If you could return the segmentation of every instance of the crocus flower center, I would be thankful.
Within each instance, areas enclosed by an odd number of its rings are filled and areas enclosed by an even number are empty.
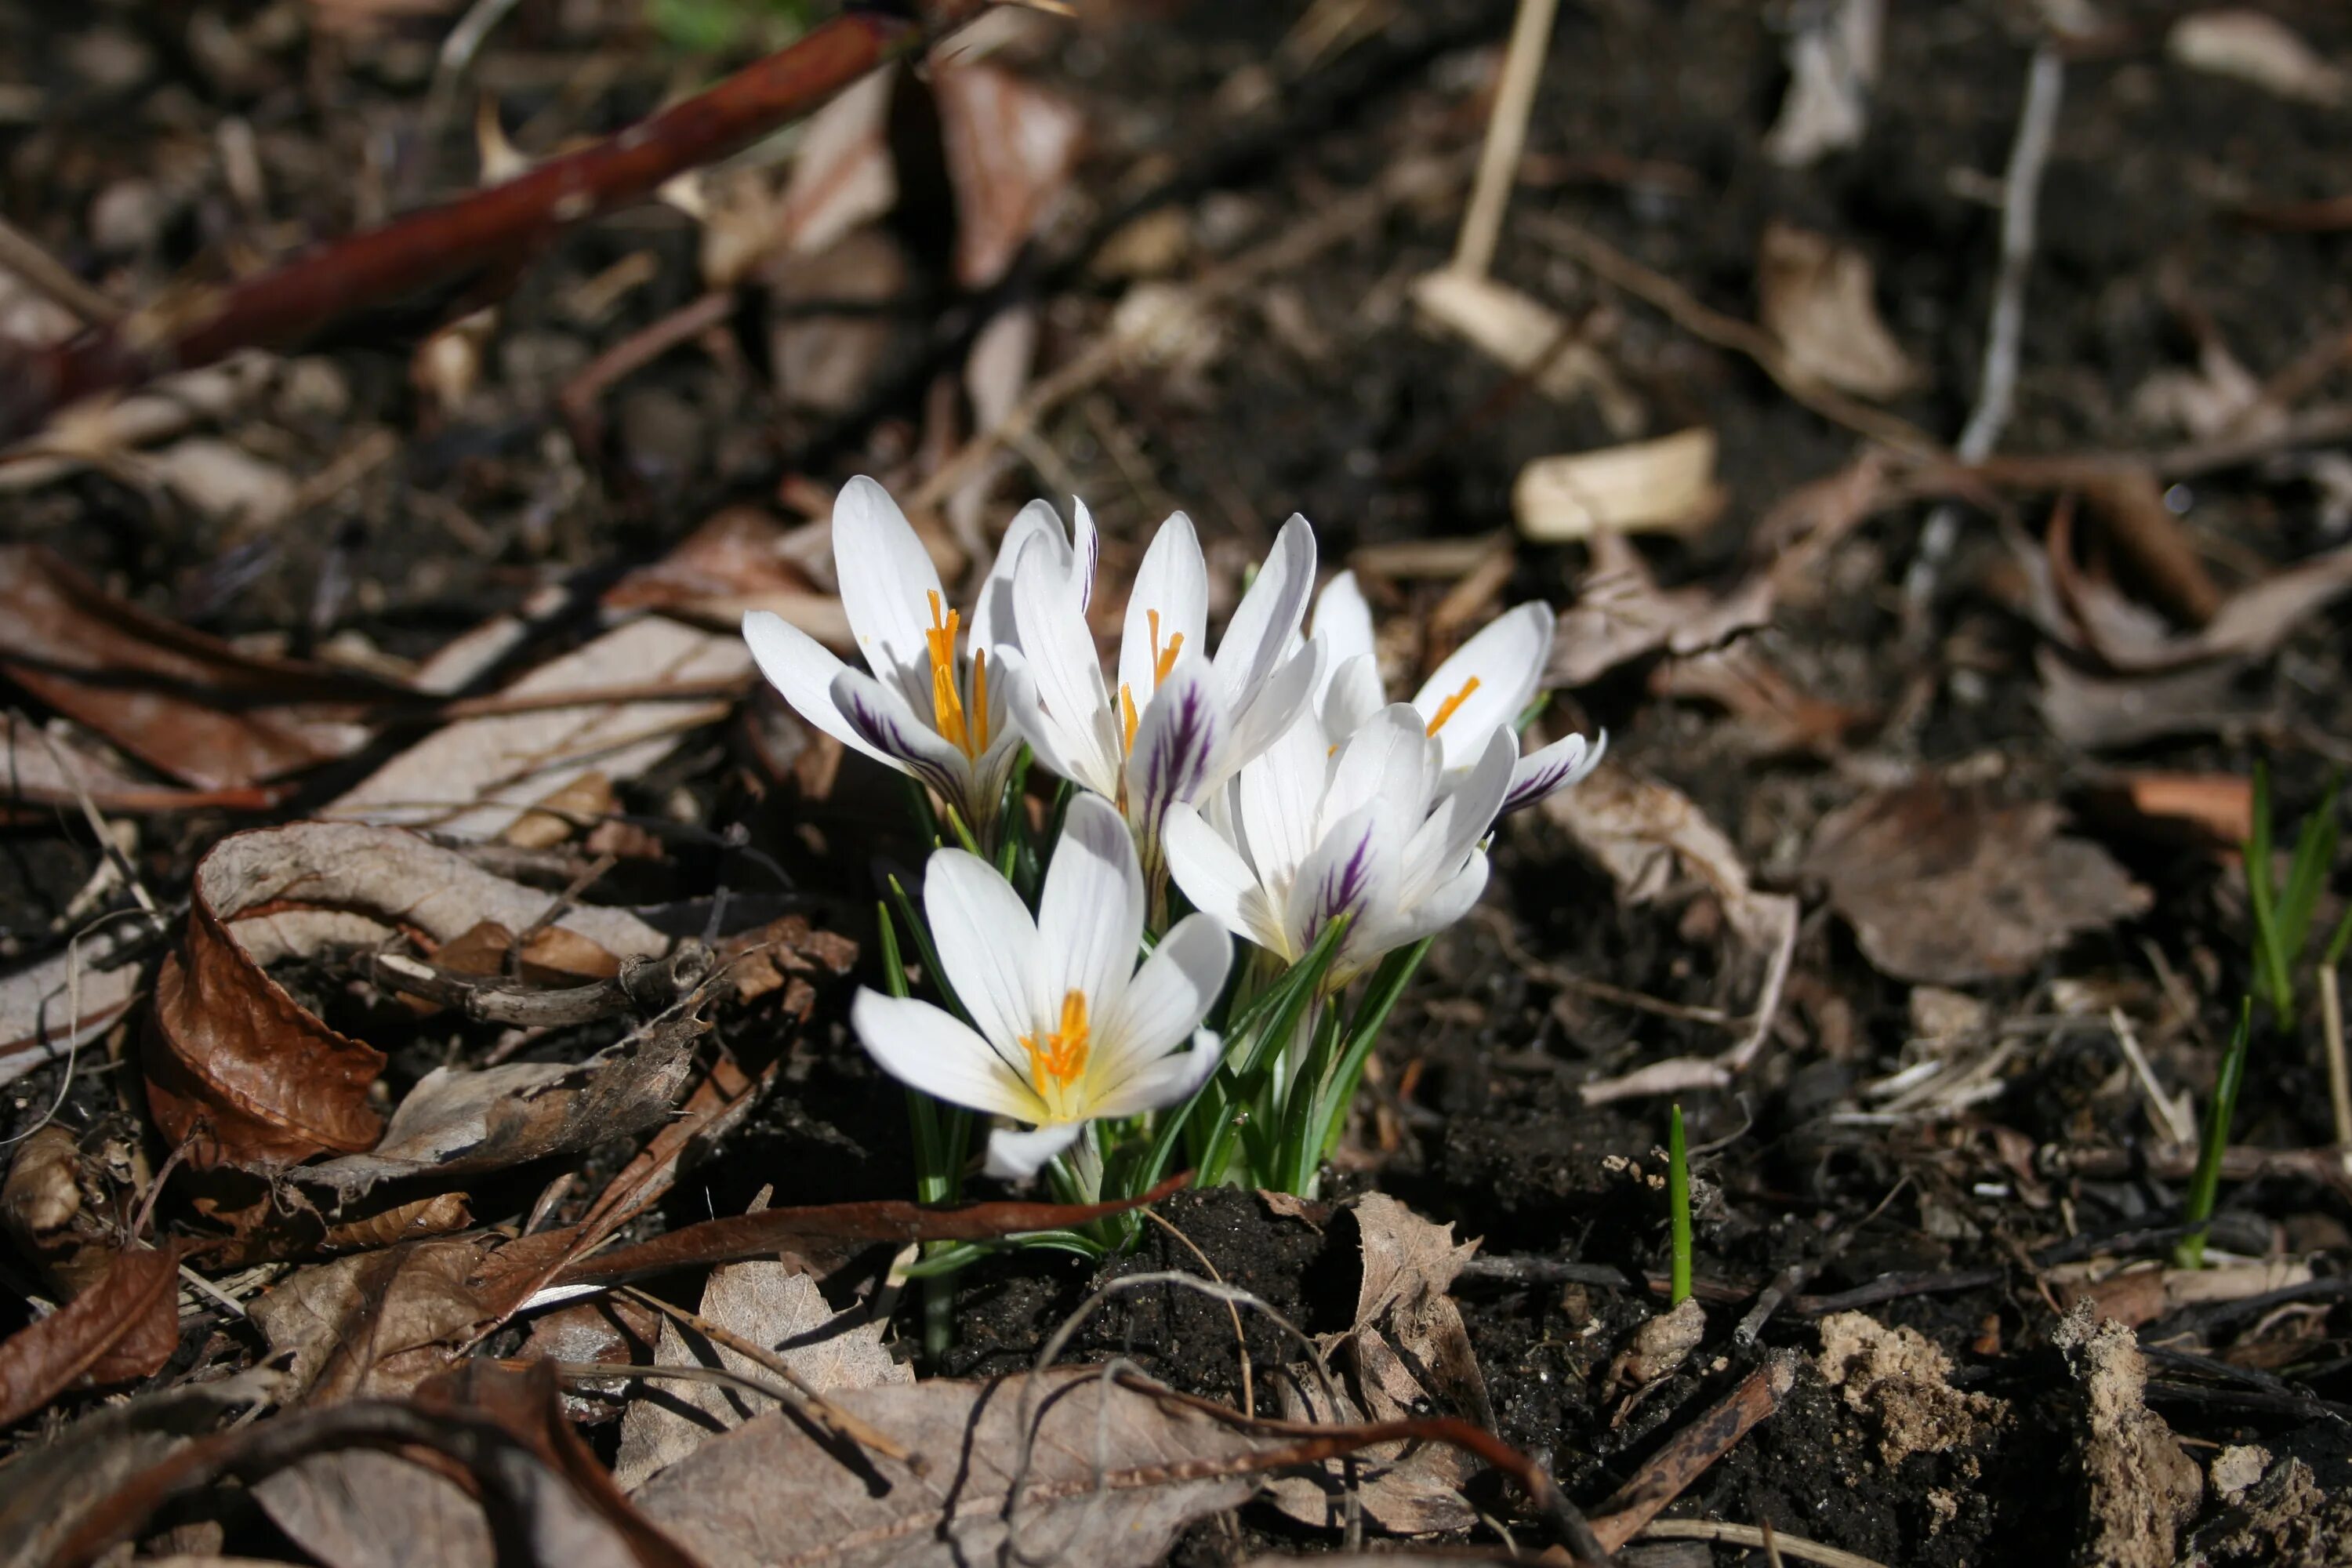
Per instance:
[[[1184,641],[1183,633],[1172,633],[1163,649],[1160,640],[1160,612],[1151,609],[1147,615],[1153,660],[1154,690],[1171,670]],[[1131,752],[1135,734],[1139,723],[1139,710],[1129,684],[1122,682],[1119,694],[1125,749]]]
[[[1479,677],[1472,676],[1457,690],[1444,700],[1435,714],[1427,721],[1425,733],[1433,738],[1482,684]]]
[[[943,608],[940,593],[931,590],[928,595],[932,624],[926,635],[931,676],[936,726],[940,733],[969,758],[977,759],[989,746],[985,650],[974,649],[971,705],[968,715],[956,674],[955,644],[961,623],[960,612]]]
[[[1072,1085],[1084,1075],[1089,1055],[1090,1033],[1086,994],[1075,987],[1065,994],[1057,1026],[1042,1034],[1023,1035],[1020,1039],[1029,1057],[1031,1083],[1054,1121],[1068,1121],[1074,1112]]]

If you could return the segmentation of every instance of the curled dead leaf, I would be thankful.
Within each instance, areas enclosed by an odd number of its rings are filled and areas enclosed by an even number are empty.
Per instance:
[[[383,1124],[368,1094],[384,1062],[380,1052],[328,1026],[268,975],[268,964],[287,958],[384,946],[413,933],[428,942],[452,942],[487,920],[518,930],[539,927],[550,897],[481,871],[461,856],[402,831],[351,825],[305,823],[236,835],[216,846],[198,866],[184,945],[162,966],[144,1059],[151,1111],[163,1135],[186,1147],[191,1166],[279,1166],[327,1152],[355,1154],[376,1145]],[[575,905],[544,928],[612,956],[657,953],[667,944],[659,932],[620,911]]]
[[[179,1265],[186,1247],[175,1243],[160,1249],[121,1252],[97,1283],[52,1313],[0,1342],[0,1427],[10,1426],[79,1384],[107,1384],[145,1378],[162,1368],[178,1346],[177,1291]]]
[[[1859,250],[1821,235],[1776,221],[1766,227],[1761,243],[1758,268],[1760,324],[1780,342],[1791,374],[1864,397],[1882,399],[1896,396],[1918,383],[1918,372],[1885,324],[1876,308],[1873,265]]]

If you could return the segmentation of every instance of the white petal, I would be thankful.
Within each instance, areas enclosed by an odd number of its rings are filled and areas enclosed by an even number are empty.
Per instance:
[[[1118,784],[1116,770],[1105,779],[1093,776],[1097,759],[1086,737],[1073,736],[1040,701],[1030,666],[1016,647],[1000,644],[998,659],[992,670],[992,700],[1003,692],[1003,723],[1032,747],[1036,762],[1049,773],[1104,795],[1115,794]],[[1000,722],[992,715],[992,726]]]
[[[1240,713],[1272,674],[1297,630],[1312,589],[1316,566],[1316,543],[1312,529],[1302,515],[1294,514],[1280,530],[1274,546],[1232,616],[1217,648],[1214,665],[1227,707]]]
[[[840,597],[852,631],[870,669],[896,685],[918,710],[929,702],[930,685],[927,633],[931,625],[930,596],[941,593],[937,569],[912,526],[880,483],[860,475],[845,485],[836,500],[833,521],[833,541]]]
[[[1163,850],[1171,876],[1197,910],[1217,921],[1225,930],[1287,959],[1293,956],[1273,897],[1237,851],[1213,829],[1194,807],[1181,804],[1171,808],[1161,826]]]
[[[1233,733],[1224,765],[1235,769],[1270,746],[1307,715],[1320,679],[1326,650],[1321,644],[1309,642],[1248,693],[1241,709],[1234,713]]]
[[[1607,737],[1604,731],[1589,745],[1582,736],[1570,735],[1517,761],[1498,816],[1507,815],[1539,802],[1551,794],[1579,783],[1597,768],[1605,754]]]
[[[1399,894],[1400,904],[1409,909],[1433,892],[1441,883],[1454,875],[1489,831],[1513,780],[1517,738],[1507,729],[1492,732],[1485,752],[1413,833],[1405,851]]]
[[[1066,577],[1071,569],[1070,546],[1060,519],[1050,502],[1037,499],[1023,509],[1008,526],[974,601],[967,634],[968,646],[975,649],[992,649],[1018,638],[1012,604],[1013,569],[1032,539],[1045,539],[1045,551],[1055,559]]]
[[[1020,1037],[1037,1034],[1041,1014],[1037,931],[1030,913],[1013,889],[992,866],[961,849],[943,848],[933,852],[927,865],[923,895],[932,942],[954,996],[990,1045],[1016,1072],[1026,1060]]]
[[[1222,1043],[1216,1035],[1205,1030],[1196,1033],[1192,1047],[1184,1052],[1161,1056],[1142,1068],[1091,1109],[1100,1118],[1121,1118],[1176,1106],[1189,1100],[1215,1071],[1222,1058]]]
[[[1327,744],[1341,745],[1386,705],[1375,657],[1368,653],[1349,657],[1337,669],[1328,672],[1318,710]]]
[[[1085,501],[1074,497],[1073,546],[1075,578],[1078,590],[1079,606],[1082,612],[1089,610],[1099,568],[1100,536]]]
[[[1482,630],[1440,666],[1412,700],[1425,721],[1436,720],[1444,703],[1475,678],[1479,684],[1438,729],[1437,737],[1444,747],[1446,769],[1467,766],[1484,747],[1487,734],[1498,727],[1514,724],[1537,694],[1551,647],[1555,617],[1549,606],[1537,600],[1514,607]]]
[[[851,1021],[862,1043],[884,1070],[903,1083],[953,1104],[987,1113],[1030,1119],[1045,1114],[1043,1103],[1020,1076],[971,1027],[930,1003],[861,989],[853,1003]]]
[[[1091,1115],[1127,1114],[1101,1109],[1097,1102],[1115,1093],[1128,1079],[1192,1036],[1223,991],[1232,965],[1232,938],[1210,914],[1194,913],[1173,925],[1136,974],[1120,1004],[1102,1018],[1096,1036],[1097,1052],[1088,1064],[1087,1092]]]
[[[1421,717],[1409,704],[1390,704],[1352,734],[1335,757],[1323,806],[1325,824],[1379,802],[1391,816],[1416,823],[1426,816],[1435,787],[1435,745],[1425,733]]]
[[[1307,953],[1329,922],[1344,915],[1352,917],[1351,932],[1343,941],[1343,952],[1360,945],[1358,932],[1386,919],[1398,893],[1402,826],[1374,805],[1368,805],[1337,822],[1301,868],[1286,910],[1286,923],[1295,952]]]
[[[970,790],[971,773],[968,761],[960,751],[909,710],[897,690],[863,671],[845,667],[834,678],[831,694],[835,708],[866,751],[918,778],[961,807]]]
[[[1460,921],[1475,905],[1489,878],[1489,860],[1482,851],[1474,851],[1465,864],[1446,881],[1414,906],[1373,923],[1360,946],[1352,943],[1349,964],[1339,971],[1339,978],[1348,978],[1386,952],[1432,935]]]
[[[1118,1005],[1134,971],[1145,919],[1146,890],[1132,837],[1118,808],[1101,796],[1087,795],[1072,799],[1052,856],[1040,899],[1038,928],[1045,1003],[1056,1009],[1068,991],[1082,994],[1097,1024]]]
[[[771,611],[748,611],[742,620],[742,634],[763,676],[802,718],[854,750],[893,767],[900,766],[896,760],[868,742],[840,711],[830,692],[834,679],[850,667],[799,628]]]
[[[984,1168],[986,1175],[998,1180],[1013,1181],[1028,1179],[1076,1142],[1084,1130],[1084,1122],[1066,1122],[1024,1131],[999,1129],[990,1134]]]
[[[1118,670],[1118,683],[1130,691],[1139,711],[1147,705],[1157,686],[1156,659],[1172,647],[1180,647],[1180,656],[1206,656],[1207,580],[1205,564],[1193,526],[1186,515],[1177,511],[1162,523],[1138,568],[1126,612]],[[1156,646],[1152,631],[1155,616],[1158,631]]]
[[[1373,625],[1370,609],[1352,571],[1342,571],[1330,580],[1317,597],[1311,623],[1312,636],[1325,641],[1335,666],[1360,656],[1370,657],[1375,652]]]
[[[1033,540],[1015,566],[1013,600],[1021,657],[1029,669],[1034,695],[1057,731],[1053,750],[1070,765],[1064,775],[1106,795],[1116,795],[1122,757],[1118,720],[1103,683],[1099,658],[1084,612],[1070,602],[1066,580],[1046,546]]]
[[[1230,771],[1224,766],[1231,726],[1216,693],[1208,661],[1189,654],[1180,658],[1141,716],[1127,766],[1127,814],[1150,856],[1157,847],[1159,826],[1170,806],[1180,802],[1195,803]]]
[[[1233,786],[1234,815],[1239,830],[1236,845],[1265,886],[1286,889],[1318,838],[1322,801],[1330,766],[1330,752],[1317,723],[1303,721],[1295,724],[1264,752],[1242,766]]]

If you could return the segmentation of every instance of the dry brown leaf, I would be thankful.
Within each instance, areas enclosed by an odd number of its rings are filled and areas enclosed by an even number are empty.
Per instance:
[[[878,381],[889,370],[905,364],[915,340],[889,306],[910,288],[914,273],[906,247],[885,228],[856,229],[822,252],[774,256],[762,272],[771,307],[770,355],[778,389],[792,407],[822,416],[845,416],[871,396]]]
[[[1521,536],[1543,542],[1584,541],[1604,532],[1695,532],[1719,516],[1727,494],[1715,480],[1717,437],[1712,428],[1696,427],[1654,439],[1535,459],[1522,468],[1512,490],[1513,515]]]
[[[534,927],[550,907],[550,896],[480,871],[463,857],[400,830],[339,824],[304,823],[236,835],[217,845],[197,867],[184,948],[163,964],[144,1058],[151,1111],[166,1137],[187,1147],[191,1165],[284,1166],[322,1152],[359,1153],[375,1146],[383,1126],[368,1096],[384,1059],[374,1048],[328,1027],[268,975],[270,963],[289,958],[379,947],[412,932],[434,942],[454,940],[487,919],[516,930]],[[568,946],[591,944],[613,958],[656,953],[667,946],[660,933],[622,911],[574,905],[546,928]]]
[[[2071,558],[2071,531],[2063,508],[2053,518],[2050,540],[2040,548],[2012,531],[2011,554],[2027,577],[2029,608],[2044,632],[2065,647],[2092,654],[2117,673],[2156,675],[2200,663],[2230,662],[2244,667],[2267,659],[2306,619],[2352,590],[2352,545],[2315,555],[2227,595],[2213,611],[2210,621],[2194,632],[2175,635],[2155,612],[2124,596],[2110,584],[2083,574]]]
[[[1622,767],[1604,764],[1575,789],[1549,796],[1541,809],[1609,873],[1627,908],[1652,902],[1676,888],[1682,870],[1700,880],[1717,900],[1733,932],[1764,965],[1755,1012],[1745,1037],[1716,1058],[1676,1058],[1641,1068],[1621,1078],[1585,1084],[1578,1091],[1587,1104],[1651,1094],[1728,1086],[1762,1047],[1776,1016],[1795,952],[1800,908],[1795,897],[1758,890],[1734,845],[1684,794],[1658,781],[1636,778]]]
[[[1592,344],[1577,340],[1577,324],[1530,296],[1492,279],[1447,267],[1421,276],[1412,282],[1413,303],[1424,318],[1456,333],[1516,374],[1533,377],[1533,384],[1550,397],[1568,403],[1589,395],[1606,429],[1613,437],[1628,440],[1642,432],[1646,421],[1645,410],[1606,358]]]
[[[2196,11],[2175,22],[2166,40],[2167,53],[2175,61],[2194,70],[2244,81],[2281,98],[2324,106],[2338,106],[2352,98],[2352,74],[2322,58],[2303,37],[2276,18],[2252,7],[2226,7]]]
[[[2252,797],[2251,780],[2237,774],[2136,771],[2121,773],[2096,792],[2098,798],[2144,823],[2167,826],[2203,845],[2222,850],[2233,850],[2252,837]]]
[[[2242,731],[2261,723],[2267,706],[2242,688],[2243,667],[2233,662],[2208,663],[2153,675],[2104,676],[2085,672],[2057,651],[2045,646],[2035,652],[2042,712],[2054,736],[2085,752],[2119,749],[2169,736]]]
[[[251,657],[106,595],[49,549],[37,545],[0,546],[0,671],[41,700],[173,777],[207,790],[235,790],[347,755],[367,741],[370,730],[359,721],[368,706],[404,695],[355,676],[291,661]]]
[[[1878,315],[1872,263],[1858,250],[1824,236],[1776,221],[1767,226],[1760,245],[1758,273],[1760,324],[1780,342],[1791,374],[1864,397],[1885,400],[1916,384],[1919,374]]]
[[[659,561],[631,570],[603,595],[600,602],[609,611],[663,609],[696,612],[708,604],[719,606],[708,614],[722,614],[726,606],[751,595],[820,595],[819,589],[785,547],[789,531],[765,510],[739,504],[716,512]]]
[[[727,1264],[714,1270],[703,1291],[698,1315],[720,1328],[779,1354],[810,1389],[829,1393],[913,1383],[912,1368],[894,1360],[882,1342],[887,1320],[873,1319],[856,1308],[836,1315],[800,1258]],[[624,1490],[634,1490],[652,1476],[684,1458],[714,1436],[752,1417],[779,1408],[779,1401],[739,1388],[690,1383],[664,1385],[661,1398],[632,1400],[625,1415],[613,1475]],[[665,1320],[654,1361],[663,1366],[720,1366],[750,1378],[773,1380],[774,1373],[732,1348],[682,1331],[675,1321]]]
[[[118,1489],[215,1426],[237,1407],[257,1405],[272,1399],[284,1379],[272,1370],[256,1368],[212,1382],[189,1384],[108,1404],[16,1453],[9,1459],[0,1489],[0,1568],[42,1568],[56,1562],[58,1550],[95,1508],[110,1500]]]
[[[289,787],[246,786],[215,790],[190,790],[136,777],[113,759],[70,734],[50,732],[12,713],[0,713],[0,800],[50,809],[77,807],[84,798],[109,816],[135,816],[205,809],[262,811],[283,798]]]
[[[1864,953],[1883,973],[1910,982],[1954,985],[2021,975],[2074,936],[2147,911],[2151,899],[2097,844],[2059,834],[2063,813],[2051,804],[1998,805],[1981,788],[1956,788],[1928,779],[1866,795],[1821,820],[1804,869],[1827,883],[1832,905],[1853,925]]]
[[[323,809],[324,816],[436,827],[465,837],[495,838],[533,805],[587,772],[598,772],[615,784],[636,777],[671,752],[688,731],[724,718],[733,704],[709,697],[706,683],[745,677],[752,662],[739,633],[705,631],[656,616],[634,620],[532,671],[506,689],[506,695],[539,699],[569,691],[637,689],[655,683],[688,686],[693,695],[673,700],[606,700],[467,719],[446,725],[386,764]]]
[[[899,188],[887,139],[891,99],[901,75],[895,70],[875,71],[834,98],[803,124],[800,142],[782,195],[777,227],[784,247],[803,256],[827,250],[851,232],[880,219],[896,205]]]
[[[120,1020],[144,988],[147,965],[130,956],[149,933],[135,922],[115,920],[73,940],[65,950],[0,977],[0,1084],[5,1084],[94,1037]]]
[[[286,1357],[291,1385],[289,1395],[324,1404],[364,1395],[392,1397],[406,1394],[449,1363],[453,1352],[478,1329],[507,1313],[574,1242],[570,1233],[558,1230],[513,1240],[485,1234],[424,1239],[302,1268],[248,1304],[248,1315],[268,1339],[272,1357]]]
[[[446,1193],[398,1204],[375,1213],[326,1227],[319,1245],[329,1251],[376,1249],[422,1238],[452,1234],[472,1224],[469,1204],[462,1194]]]
[[[1059,96],[992,63],[935,64],[930,77],[958,218],[953,273],[965,290],[983,289],[1000,279],[1038,229],[1068,181],[1083,142],[1086,121],[1076,108]]]
[[[1263,1440],[1112,1382],[1090,1367],[979,1384],[941,1380],[841,1394],[836,1403],[928,1459],[927,1474],[916,1475],[898,1461],[872,1456],[854,1472],[803,1426],[782,1415],[762,1415],[711,1441],[638,1489],[632,1498],[646,1516],[710,1568],[958,1568],[1001,1560],[1082,1563],[1090,1568],[1140,1568],[1159,1561],[1183,1525],[1245,1500],[1257,1483],[1245,1472]],[[1018,1482],[1024,1392],[1030,1394],[1035,1435],[1027,1472]]]
[[[688,1016],[662,1020],[583,1063],[509,1063],[479,1069],[436,1068],[417,1083],[401,1102],[374,1149],[304,1167],[295,1173],[305,1184],[331,1187],[342,1198],[356,1196],[380,1183],[413,1177],[449,1179],[500,1169],[637,1134],[666,1121],[685,1087],[703,1024]]]
[[[483,1508],[456,1482],[436,1470],[390,1453],[353,1447],[320,1453],[263,1479],[252,1490],[264,1511],[298,1546],[329,1568],[492,1568],[497,1557]]]
[[[1592,562],[1579,584],[1577,601],[1559,616],[1545,679],[1549,686],[1571,689],[1588,684],[1622,665],[1661,649],[1682,655],[1694,654],[1769,620],[1775,593],[1769,577],[1758,573],[1721,597],[1699,585],[1661,591],[1637,550],[1620,535],[1605,531],[1591,540]]]
[[[10,1426],[78,1384],[102,1385],[143,1378],[161,1369],[178,1345],[177,1289],[179,1263],[186,1249],[175,1244],[161,1249],[121,1252],[100,1280],[56,1311],[0,1342],[0,1427]]]
[[[1458,1308],[1446,1291],[1478,1244],[1454,1242],[1454,1226],[1427,1221],[1385,1194],[1372,1193],[1351,1206],[1360,1241],[1361,1276],[1353,1326],[1324,1342],[1325,1355],[1347,1373],[1342,1406],[1333,1410],[1307,1366],[1291,1367],[1278,1389],[1287,1419],[1324,1422],[1386,1421],[1408,1416],[1434,1403],[1488,1430],[1495,1422],[1486,1385]],[[1479,1516],[1460,1492],[1480,1467],[1468,1454],[1443,1445],[1394,1443],[1366,1448],[1358,1461],[1357,1493],[1367,1521],[1388,1533],[1412,1537],[1472,1528]],[[1309,1526],[1332,1527],[1341,1523],[1348,1471],[1335,1461],[1309,1473],[1275,1480],[1268,1488],[1278,1509]]]
[[[1868,719],[1866,712],[1811,698],[1800,690],[1748,639],[1730,646],[1663,662],[1652,671],[1648,689],[1657,696],[1709,700],[1722,705],[1731,715],[1728,740],[1743,754],[1762,758],[1803,753],[1827,757],[1842,750],[1847,732]]]
[[[77,1136],[62,1125],[49,1122],[21,1137],[0,1193],[0,1223],[26,1256],[38,1262],[44,1276],[59,1294],[69,1299],[94,1286],[114,1263],[121,1230],[84,1198],[85,1165]]]

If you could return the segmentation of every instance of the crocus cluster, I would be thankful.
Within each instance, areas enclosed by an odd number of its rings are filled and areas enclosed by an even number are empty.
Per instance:
[[[841,491],[832,527],[840,595],[865,669],[845,662],[774,614],[751,612],[743,633],[764,675],[807,721],[923,785],[967,847],[937,849],[927,867],[921,910],[949,1006],[862,993],[852,1016],[862,1041],[886,1071],[940,1100],[1002,1119],[988,1145],[992,1172],[1022,1176],[1072,1148],[1091,1122],[1119,1122],[1187,1104],[1218,1069],[1223,1043],[1203,1025],[1224,1001],[1235,935],[1266,955],[1244,972],[1263,985],[1318,952],[1317,996],[1333,995],[1386,954],[1412,946],[1461,917],[1479,898],[1489,870],[1483,846],[1496,820],[1582,778],[1601,752],[1577,735],[1521,756],[1519,727],[1539,690],[1554,616],[1540,602],[1518,605],[1469,639],[1406,701],[1390,701],[1377,668],[1369,608],[1349,573],[1316,590],[1317,542],[1304,518],[1289,519],[1212,647],[1206,565],[1192,524],[1180,512],[1160,525],[1129,587],[1116,661],[1107,671],[1091,625],[1099,537],[1082,502],[1069,526],[1043,500],[1015,517],[966,617],[950,605],[923,542],[880,484],[860,477]],[[1022,750],[1074,788],[1031,912],[1002,857]],[[1194,912],[1167,921],[1177,894]]]

